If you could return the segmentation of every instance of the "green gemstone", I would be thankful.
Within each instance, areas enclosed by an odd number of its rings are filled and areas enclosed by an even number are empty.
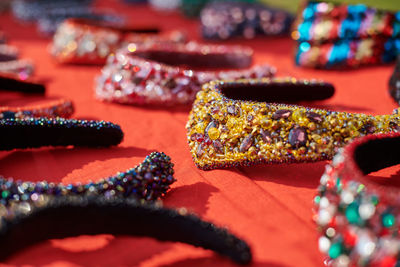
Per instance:
[[[391,213],[387,213],[382,215],[382,223],[384,227],[388,228],[392,227],[395,223],[395,218]]]
[[[334,245],[333,243],[329,249],[328,253],[330,258],[334,259],[340,256],[340,255],[342,251],[342,245],[339,243],[334,243]]]
[[[378,197],[374,195],[372,196],[371,197],[371,202],[376,206],[379,202]]]
[[[347,208],[346,209],[345,214],[348,221],[352,224],[356,224],[360,223],[360,218],[361,220],[358,210],[359,206],[356,202],[352,202],[354,203],[349,204]]]
[[[315,204],[319,204],[320,202],[321,197],[319,196],[315,196],[314,201]]]
[[[360,184],[357,189],[357,193],[359,193],[363,190],[365,186],[362,184]]]
[[[5,199],[9,197],[10,193],[10,192],[6,190],[4,191],[3,191],[1,195],[3,196],[1,197]]]
[[[337,192],[338,191],[339,193],[342,189],[342,186],[341,179],[338,177],[336,181]]]

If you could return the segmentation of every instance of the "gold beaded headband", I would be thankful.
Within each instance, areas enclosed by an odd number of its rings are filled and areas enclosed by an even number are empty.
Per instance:
[[[332,158],[338,148],[343,146],[354,137],[361,136],[372,133],[383,133],[400,130],[400,121],[398,115],[382,115],[376,116],[324,110],[293,105],[268,103],[263,101],[283,102],[322,99],[331,96],[333,92],[333,86],[326,83],[314,81],[301,81],[291,78],[284,79],[278,78],[248,79],[233,81],[215,81],[205,84],[197,96],[195,101],[186,126],[191,153],[195,163],[200,169],[207,170],[226,167],[245,166],[262,163],[312,162]]]

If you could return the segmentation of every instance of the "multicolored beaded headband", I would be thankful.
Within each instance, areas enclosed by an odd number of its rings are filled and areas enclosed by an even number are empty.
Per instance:
[[[164,241],[178,241],[209,249],[226,256],[238,263],[245,264],[251,262],[251,251],[247,244],[227,231],[188,213],[185,209],[174,210],[162,208],[159,203],[152,204],[143,202],[156,200],[165,194],[175,180],[173,168],[170,158],[163,153],[153,151],[141,164],[134,168],[102,180],[85,184],[67,185],[42,182],[37,183],[16,181],[9,179],[0,178],[0,218],[2,222],[0,226],[0,258],[4,259],[13,253],[35,243],[52,238],[61,238],[78,235],[107,233],[119,235],[149,236]],[[120,144],[123,134],[119,126],[108,122],[55,119],[31,119],[22,120],[0,120],[0,140],[8,140],[0,143],[0,150],[8,150],[18,148],[31,148],[45,146],[107,146]],[[97,221],[104,222],[100,224],[91,223]],[[35,229],[45,229],[40,232]],[[79,223],[75,222],[79,217]]]
[[[305,6],[298,18],[296,29],[293,31],[292,36],[296,41],[303,42],[319,43],[329,41],[356,39],[361,39],[375,37],[383,37],[396,38],[400,37],[400,12],[390,12],[368,7],[363,4],[350,5],[319,1],[310,1]]]
[[[399,197],[400,193],[397,183],[392,178],[388,179],[368,177],[368,174],[399,163],[400,133],[385,134],[370,135],[357,139],[340,151],[334,158],[331,164],[327,165],[325,172],[321,178],[318,193],[314,200],[316,211],[314,218],[318,225],[318,229],[321,234],[319,241],[319,249],[328,256],[327,266],[396,266],[400,250],[399,229],[400,209]]]
[[[392,74],[389,81],[389,92],[392,98],[399,104],[400,104],[400,58],[398,58],[397,61],[396,65]]]
[[[126,27],[113,23],[96,22],[82,19],[68,19],[61,24],[54,36],[51,52],[58,62],[64,63],[83,64],[104,64],[108,55],[115,52],[117,49],[130,43],[137,43],[156,42],[169,43],[182,42],[184,38],[183,34],[179,32],[170,32],[158,34],[158,28],[132,28]]]
[[[353,40],[340,40],[332,43],[316,44],[311,44],[307,42],[302,42],[298,44],[296,56],[296,64],[303,67],[324,68],[330,69],[347,67],[354,68],[363,65],[368,65],[389,63],[396,59],[397,55],[400,54],[400,43],[398,39],[384,38],[365,38],[367,39]]]
[[[321,2],[309,2],[303,11],[296,29],[291,35],[298,43],[296,55],[296,64],[302,66],[320,68],[332,68],[355,67],[362,65],[370,64],[387,63],[393,61],[400,52],[400,43],[398,39],[400,36],[400,13],[394,13],[382,11],[376,9],[368,8],[364,5],[335,5],[331,3]]]
[[[312,162],[332,158],[335,152],[355,137],[362,136],[367,134],[400,131],[400,117],[395,109],[395,114],[375,116],[342,112],[338,112],[292,105],[269,103],[276,102],[298,101],[324,99],[333,95],[333,86],[322,82],[277,78],[275,79],[256,79],[232,81],[214,81],[204,85],[202,90],[198,93],[186,126],[189,145],[194,162],[200,169],[207,170],[218,168],[245,166],[262,163],[277,163]]]
[[[106,65],[103,69],[101,76],[97,77],[96,92],[97,99],[126,104],[139,104],[172,106],[177,105],[191,104],[202,84],[217,79],[227,79],[269,77],[275,73],[275,68],[265,64],[245,69],[237,69],[249,67],[252,61],[252,49],[238,46],[206,45],[190,42],[186,44],[164,44],[150,43],[139,45],[132,44],[110,56]],[[197,70],[191,68],[230,68],[230,70],[219,71],[207,70]]]
[[[269,8],[261,4],[255,3],[233,2],[227,1],[229,2],[210,2],[201,12],[201,21],[203,37],[209,39],[226,39],[236,37],[253,38],[257,36],[271,36],[288,34],[294,17],[286,11]]]

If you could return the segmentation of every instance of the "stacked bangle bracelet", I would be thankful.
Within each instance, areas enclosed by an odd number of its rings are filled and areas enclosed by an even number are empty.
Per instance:
[[[370,173],[399,163],[398,149],[400,148],[400,134],[396,133],[386,134],[370,135],[357,139],[340,151],[334,158],[331,164],[327,166],[325,172],[321,178],[318,193],[314,200],[316,209],[315,220],[321,235],[319,239],[319,249],[328,256],[328,266],[394,266],[398,265],[399,241],[399,190],[393,179],[374,178],[366,175]]]
[[[131,44],[125,48],[118,51],[115,55],[111,55],[97,80],[96,89],[96,97],[102,100],[127,104],[152,105],[161,105],[168,106],[188,104],[192,103],[202,84],[215,79],[225,79],[269,77],[275,73],[275,68],[265,64],[248,68],[252,61],[252,49],[238,46],[208,45],[203,45],[193,42],[185,44],[171,44],[149,43],[139,45]],[[210,70],[213,68],[227,68],[230,70]]]

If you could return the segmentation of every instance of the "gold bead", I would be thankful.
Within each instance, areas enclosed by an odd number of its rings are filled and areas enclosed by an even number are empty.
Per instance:
[[[316,124],[312,122],[311,121],[308,125],[309,130],[312,131],[316,130]]]
[[[208,136],[211,138],[209,139],[216,140],[220,135],[220,133],[218,129],[214,127],[210,128],[208,131]]]

